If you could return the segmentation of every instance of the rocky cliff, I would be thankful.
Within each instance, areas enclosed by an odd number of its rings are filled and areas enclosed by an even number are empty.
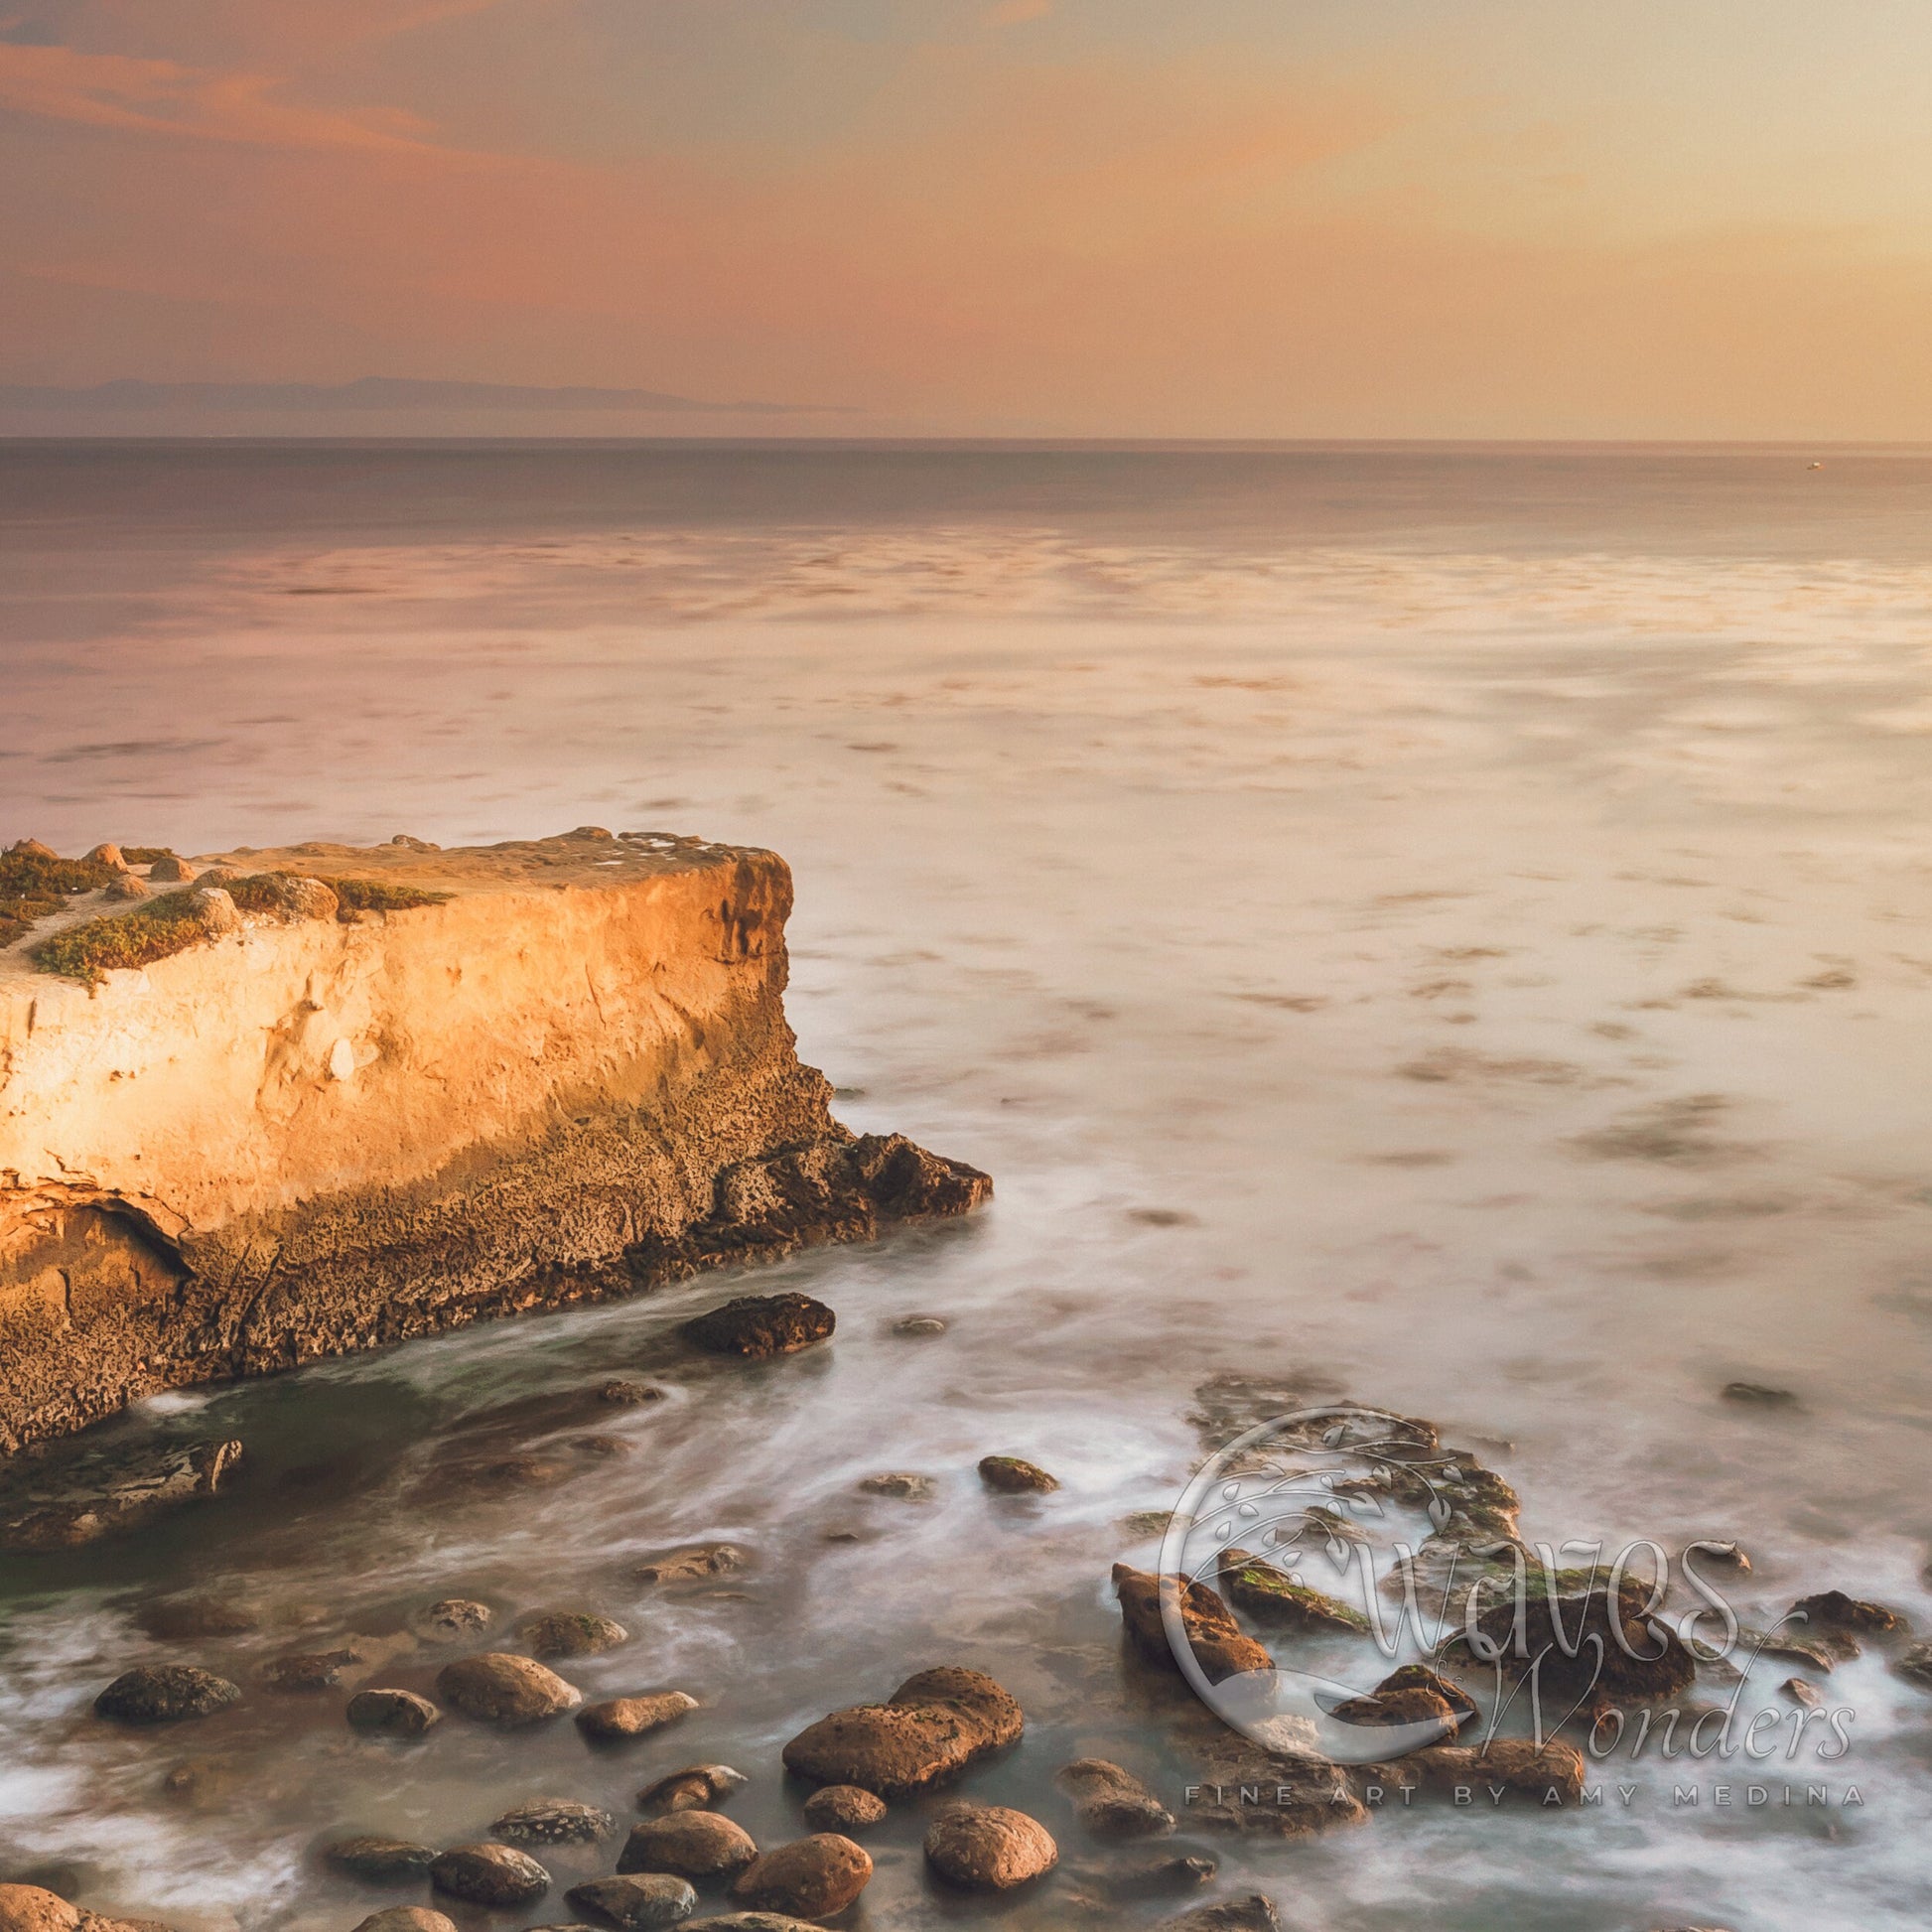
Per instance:
[[[808,1241],[870,1237],[889,1220],[965,1212],[990,1194],[987,1176],[892,1137],[855,1137],[832,1120],[824,1076],[799,1063],[782,1009],[790,874],[774,853],[589,830],[556,839],[443,853],[408,842],[369,851],[315,845],[155,866],[198,899],[200,925],[166,957],[69,979],[48,971],[89,917],[141,917],[146,880],[89,893],[0,953],[0,1449],[72,1430],[156,1389],[280,1368],[494,1315],[616,1295],[715,1264],[781,1253]]]

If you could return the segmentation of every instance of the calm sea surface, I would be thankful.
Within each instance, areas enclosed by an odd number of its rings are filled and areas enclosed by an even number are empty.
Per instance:
[[[1932,1619],[1932,454],[1851,450],[123,445],[0,445],[0,837],[219,846],[411,834],[453,845],[604,824],[774,846],[796,871],[791,1019],[855,1128],[896,1128],[995,1174],[999,1200],[973,1223],[800,1259],[758,1282],[820,1294],[841,1316],[832,1348],[750,1372],[692,1361],[670,1335],[718,1280],[604,1311],[511,1323],[148,1409],[131,1429],[239,1435],[252,1461],[233,1497],[129,1541],[0,1574],[0,1877],[30,1874],[184,1928],[346,1928],[391,1897],[326,1873],[312,1848],[355,1830],[458,1843],[522,1798],[581,1797],[629,1816],[635,1787],[683,1764],[723,1758],[756,1779],[731,1808],[763,1842],[801,1831],[776,1749],[804,1721],[940,1661],[991,1669],[1027,1706],[1028,1741],[965,1788],[1033,1808],[1062,1839],[1063,1875],[997,1914],[928,1894],[910,1805],[870,1842],[880,1869],[856,1926],[1148,1924],[1154,1901],[1078,1916],[1089,1849],[1049,1778],[1073,1754],[1117,1756],[1180,1799],[1168,1725],[1121,1677],[1108,1565],[1154,1555],[1119,1520],[1173,1503],[1198,1454],[1194,1391],[1218,1375],[1431,1416],[1518,1487],[1533,1540],[1737,1537],[1755,1564],[1735,1592],[1752,1622],[1834,1585]],[[1932,1705],[1871,1650],[1825,1681],[1854,1721],[1842,1759],[1608,1764],[1600,1810],[1421,1809],[1308,1843],[1210,1841],[1230,1884],[1270,1891],[1305,1932],[1632,1932],[1689,1922],[1754,1932],[1901,1932],[1932,1920]],[[390,1681],[425,1683],[437,1660],[399,1645],[406,1610],[438,1595],[617,1614],[635,1642],[566,1668],[593,1695],[676,1685],[707,1708],[621,1758],[592,1757],[569,1725],[506,1742],[453,1721],[410,1751],[347,1734],[337,1698],[274,1698],[171,1734],[104,1734],[86,1704],[126,1664],[169,1654],[131,1621],[144,1596],[192,1582],[256,1605],[263,1631],[189,1648],[240,1682],[284,1650],[390,1643]],[[627,1449],[540,1491],[451,1491],[452,1460],[542,1449],[588,1381],[648,1373],[673,1399],[599,1425]],[[718,1537],[756,1559],[727,1591],[653,1598],[626,1577],[639,1556]],[[972,1468],[990,1450],[1037,1459],[1065,1488],[1037,1510],[991,1504]],[[858,1494],[883,1469],[933,1475],[925,1505]],[[545,1856],[561,1885],[609,1868],[609,1849]],[[1795,1392],[1780,1410],[1721,1401],[1737,1378]],[[1765,1662],[1746,1689],[1766,1709],[1795,1666]],[[893,1333],[909,1313],[945,1316],[938,1340]],[[569,1917],[559,1893],[502,1928]]]

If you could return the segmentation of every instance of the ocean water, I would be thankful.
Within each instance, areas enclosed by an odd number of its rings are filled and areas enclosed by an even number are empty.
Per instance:
[[[1171,1904],[1081,1905],[1102,1865],[1049,1779],[1074,1754],[1119,1757],[1179,1805],[1175,1714],[1119,1660],[1108,1565],[1155,1554],[1121,1519],[1173,1503],[1200,1453],[1196,1391],[1217,1377],[1429,1416],[1516,1485],[1533,1540],[1735,1537],[1755,1565],[1732,1593],[1760,1625],[1806,1591],[1842,1586],[1932,1627],[1932,453],[1860,450],[23,445],[0,447],[0,832],[79,851],[102,837],[196,849],[408,833],[454,845],[603,824],[774,846],[795,868],[790,1017],[854,1128],[896,1128],[995,1174],[998,1201],[974,1221],[797,1259],[756,1282],[820,1294],[841,1316],[831,1348],[751,1371],[692,1360],[671,1333],[723,1281],[148,1406],[130,1429],[239,1435],[251,1463],[233,1496],[119,1544],[9,1565],[0,1582],[0,1875],[51,1874],[88,1901],[195,1927],[346,1927],[391,1898],[328,1873],[314,1847],[363,1829],[453,1844],[538,1794],[608,1804],[681,1764],[723,1758],[755,1778],[731,1807],[763,1843],[801,1831],[777,1747],[809,1719],[941,1661],[990,1669],[1028,1708],[1028,1740],[962,1788],[1034,1809],[1062,1841],[1061,1874],[999,1908],[936,1896],[920,1874],[918,1805],[867,1841],[880,1866],[853,1926],[1152,1924]],[[1308,1932],[1901,1928],[1932,1918],[1932,1707],[1873,1647],[1823,1682],[1854,1719],[1843,1758],[1605,1763],[1601,1808],[1423,1808],[1299,1844],[1181,1832]],[[252,1675],[284,1649],[388,1643],[387,1681],[426,1684],[439,1659],[400,1640],[409,1607],[448,1594],[616,1614],[634,1642],[564,1668],[588,1693],[685,1687],[706,1709],[617,1757],[589,1753],[570,1725],[505,1742],[452,1720],[414,1749],[352,1737],[334,1699],[275,1698]],[[106,1734],[87,1703],[127,1663],[174,1654],[131,1621],[143,1598],[189,1583],[255,1603],[262,1632],[189,1648],[251,1689],[237,1713],[164,1734]],[[660,1380],[670,1400],[595,1422],[607,1451],[539,1489],[466,1488],[463,1469],[582,1438],[584,1385],[619,1371]],[[751,1568],[709,1592],[641,1591],[627,1572],[643,1554],[722,1537],[752,1553]],[[1037,1506],[989,1500],[972,1467],[988,1451],[1031,1456],[1064,1483]],[[923,1505],[859,1493],[883,1469],[932,1475]],[[561,1885],[609,1868],[609,1849],[546,1857]],[[185,1759],[209,1762],[199,1808],[162,1786]],[[1721,1399],[1736,1378],[1794,1392],[1775,1410]],[[1752,1707],[1782,1708],[1768,1659],[1746,1685]],[[936,1340],[893,1332],[912,1312],[948,1319]],[[568,1917],[558,1894],[502,1928]]]

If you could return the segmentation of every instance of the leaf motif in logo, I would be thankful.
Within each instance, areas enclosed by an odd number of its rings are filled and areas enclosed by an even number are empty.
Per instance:
[[[1447,1526],[1451,1514],[1450,1507],[1447,1500],[1440,1496],[1432,1496],[1427,1508],[1427,1514],[1434,1528],[1439,1532]]]

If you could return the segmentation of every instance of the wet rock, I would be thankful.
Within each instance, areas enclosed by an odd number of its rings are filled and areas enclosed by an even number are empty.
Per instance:
[[[435,1704],[420,1695],[399,1689],[373,1689],[360,1691],[348,1700],[345,1713],[347,1724],[361,1731],[398,1736],[422,1736],[443,1715]]]
[[[82,1917],[77,1909],[53,1891],[31,1884],[0,1884],[0,1932],[73,1932]]]
[[[313,1694],[338,1686],[345,1674],[362,1661],[353,1648],[341,1648],[329,1651],[291,1654],[267,1663],[261,1670],[261,1680],[268,1689],[287,1694]]]
[[[196,869],[174,854],[165,854],[150,865],[148,876],[151,882],[170,884],[183,884],[191,882],[197,877]]]
[[[1164,1537],[1173,1522],[1174,1514],[1171,1509],[1135,1511],[1120,1519],[1118,1525],[1125,1533],[1139,1540]]]
[[[1696,1659],[1672,1627],[1646,1614],[1647,1591],[1627,1580],[1613,1599],[1605,1577],[1595,1572],[1558,1572],[1555,1593],[1528,1594],[1518,1603],[1513,1593],[1479,1613],[1476,1626],[1485,1642],[1499,1649],[1496,1661],[1510,1678],[1526,1676],[1540,1655],[1543,1697],[1620,1704],[1657,1701],[1687,1692],[1695,1681]]]
[[[686,1340],[707,1351],[752,1359],[763,1359],[794,1352],[832,1336],[837,1320],[831,1308],[803,1294],[789,1293],[780,1295],[740,1297],[684,1323],[680,1331]]]
[[[179,1642],[251,1633],[259,1627],[259,1617],[244,1605],[227,1597],[165,1597],[142,1604],[133,1618],[143,1631],[161,1641]]]
[[[1195,1890],[1212,1881],[1218,1872],[1218,1861],[1200,1854],[1173,1853],[1082,1870],[1075,1874],[1083,1885],[1119,1899],[1138,1902]]]
[[[1739,1576],[1751,1574],[1753,1566],[1747,1553],[1735,1543],[1714,1543],[1695,1552],[1699,1565],[1728,1570]]]
[[[844,1910],[857,1899],[873,1875],[873,1861],[854,1841],[835,1833],[820,1833],[765,1853],[738,1876],[731,1886],[731,1897],[755,1909],[788,1913],[809,1919],[823,1919]]]
[[[668,1392],[652,1384],[632,1380],[615,1379],[601,1384],[596,1393],[598,1402],[613,1407],[636,1407],[649,1405],[665,1400]]]
[[[876,1474],[862,1479],[857,1486],[863,1493],[901,1500],[924,1502],[933,1499],[937,1493],[937,1484],[932,1477],[914,1472],[895,1471]]]
[[[731,1913],[694,1922],[690,1932],[820,1932],[820,1928],[808,1922],[785,1914],[761,1911],[748,1911]]]
[[[380,1910],[367,1916],[354,1928],[354,1932],[458,1932],[454,1922],[444,1914],[425,1907],[409,1906],[395,1906]]]
[[[1863,1634],[1895,1633],[1906,1627],[1902,1617],[1887,1607],[1872,1601],[1852,1598],[1843,1590],[1833,1589],[1803,1597],[1794,1603],[1789,1614],[1823,1630]]]
[[[181,1506],[198,1503],[215,1495],[235,1474],[245,1453],[239,1441],[186,1443],[122,1442],[111,1440],[80,1451],[68,1450],[54,1458],[28,1452],[0,1463],[0,1551],[30,1552],[80,1547],[109,1534],[125,1532]]]
[[[759,1854],[751,1836],[731,1819],[710,1811],[686,1810],[633,1826],[618,1863],[619,1873],[667,1872],[695,1881],[731,1877],[752,1864]]]
[[[593,1655],[621,1645],[630,1639],[625,1627],[609,1618],[582,1612],[552,1612],[525,1618],[517,1625],[517,1634],[534,1655],[543,1658]]]
[[[697,1907],[697,1892],[686,1879],[669,1873],[654,1872],[606,1878],[576,1885],[565,1894],[572,1907],[599,1923],[617,1927],[621,1932],[647,1932],[651,1928],[675,1925],[688,1918]]]
[[[1006,1891],[1035,1880],[1053,1867],[1058,1858],[1057,1846],[1043,1825],[1024,1813],[1007,1807],[961,1804],[948,1809],[933,1821],[922,1842],[926,1863],[942,1879],[964,1890]]]
[[[1200,1907],[1164,1922],[1155,1932],[1281,1932],[1282,1921],[1273,1902],[1264,1895],[1256,1893],[1235,1899]]]
[[[617,1824],[612,1814],[594,1806],[573,1801],[545,1799],[518,1806],[495,1820],[489,1829],[498,1840],[515,1845],[578,1845],[595,1843],[612,1834]]]
[[[1338,1599],[1300,1584],[1274,1565],[1236,1548],[1222,1553],[1218,1573],[1221,1590],[1234,1606],[1286,1629],[1365,1634],[1369,1627],[1366,1616]]]
[[[409,1620],[411,1631],[428,1643],[447,1645],[463,1642],[487,1630],[494,1620],[494,1613],[487,1604],[468,1599],[446,1597],[412,1614]]]
[[[1002,1455],[988,1455],[978,1462],[978,1472],[986,1487],[1000,1494],[1045,1493],[1061,1487],[1057,1479],[1034,1463],[1017,1457]]]
[[[1497,1739],[1480,1748],[1439,1745],[1414,1755],[1427,1783],[1438,1790],[1455,1786],[1498,1787],[1542,1801],[1552,1793],[1565,1806],[1581,1801],[1587,1768],[1582,1752],[1565,1741],[1551,1739],[1539,1748],[1532,1739]]]
[[[1224,1600],[1212,1587],[1197,1582],[1183,1586],[1176,1578],[1170,1585],[1176,1593],[1184,1632],[1203,1673],[1214,1683],[1244,1671],[1273,1669],[1273,1660],[1262,1645],[1242,1631]],[[1113,1576],[1127,1633],[1136,1650],[1149,1661],[1178,1671],[1168,1638],[1161,1609],[1161,1577],[1116,1563]]]
[[[439,1673],[435,1687],[444,1704],[475,1720],[509,1726],[530,1725],[576,1708],[582,1701],[580,1692],[533,1659],[505,1653],[484,1653],[449,1664]]]
[[[1416,1690],[1432,1693],[1449,1706],[1458,1729],[1479,1717],[1478,1709],[1470,1696],[1458,1686],[1425,1665],[1411,1664],[1399,1668],[1383,1679],[1375,1688],[1376,1696]]]
[[[1137,1776],[1109,1760],[1084,1757],[1066,1764],[1055,1776],[1055,1786],[1072,1799],[1077,1820],[1093,1836],[1112,1842],[1167,1835],[1174,1829],[1174,1818]]]
[[[575,1721],[588,1737],[609,1740],[638,1736],[670,1723],[699,1708],[699,1701],[687,1694],[675,1691],[601,1701],[582,1710]]]
[[[929,1315],[909,1315],[893,1323],[892,1333],[906,1338],[934,1338],[947,1332],[949,1324],[942,1318]]]
[[[1188,1782],[1200,1787],[1185,1809],[1188,1823],[1205,1829],[1299,1841],[1339,1827],[1363,1824],[1369,1815],[1340,1766],[1311,1751],[1278,1748],[1265,1750],[1245,1737],[1222,1726],[1189,1753],[1198,1767]]]
[[[161,1793],[171,1801],[198,1810],[210,1810],[225,1806],[246,1781],[245,1773],[231,1760],[193,1758],[179,1761],[165,1773],[161,1782]]]
[[[1393,1726],[1426,1724],[1435,1725],[1435,1740],[1455,1736],[1458,1726],[1455,1713],[1448,1701],[1433,1691],[1422,1687],[1406,1687],[1342,1701],[1329,1714],[1342,1723],[1368,1726]]]
[[[1780,1687],[1781,1694],[1794,1704],[1809,1710],[1815,1710],[1822,1707],[1824,1700],[1823,1694],[1819,1687],[1802,1678],[1794,1677],[1785,1681]]]
[[[1856,1640],[1842,1633],[1823,1631],[1803,1633],[1786,1628],[1766,1633],[1740,1623],[1735,1650],[1748,1658],[1763,1657],[1802,1664],[1815,1671],[1828,1674],[1833,1671],[1837,1663],[1859,1655],[1861,1648]]]
[[[912,1793],[953,1775],[982,1756],[1019,1738],[1025,1718],[1017,1702],[988,1676],[967,1669],[942,1668],[922,1672],[905,1681],[885,1705],[853,1707],[832,1714],[807,1727],[783,1747],[785,1768],[820,1785],[854,1785],[888,1799]]]
[[[746,1552],[737,1546],[720,1543],[692,1546],[671,1552],[637,1565],[630,1574],[637,1583],[649,1585],[671,1585],[701,1581],[733,1573],[745,1567],[749,1560]]]
[[[333,1843],[325,1849],[324,1857],[332,1864],[365,1881],[380,1883],[399,1883],[418,1879],[427,1873],[437,1855],[433,1848],[381,1836],[357,1836]]]
[[[689,1767],[659,1779],[638,1792],[635,1801],[638,1809],[652,1816],[687,1810],[709,1810],[746,1785],[750,1779],[727,1764],[709,1764]]]
[[[180,1665],[141,1666],[122,1674],[95,1698],[93,1709],[99,1716],[127,1725],[157,1725],[207,1717],[238,1702],[242,1694],[237,1686],[198,1667]]]
[[[818,1832],[849,1833],[866,1829],[879,1823],[888,1815],[888,1805],[874,1793],[853,1785],[833,1785],[820,1788],[806,1800],[803,1811],[806,1823]]]
[[[1892,1668],[1896,1675],[1923,1691],[1932,1692],[1932,1643],[1921,1642],[1910,1645],[1895,1661]]]
[[[1722,1399],[1742,1405],[1773,1409],[1791,1409],[1800,1405],[1796,1392],[1743,1380],[1728,1382],[1721,1391]]]
[[[436,1889],[472,1903],[503,1909],[526,1906],[550,1889],[550,1873],[533,1859],[509,1846],[483,1842],[454,1848],[441,1854],[430,1865],[431,1880]]]

